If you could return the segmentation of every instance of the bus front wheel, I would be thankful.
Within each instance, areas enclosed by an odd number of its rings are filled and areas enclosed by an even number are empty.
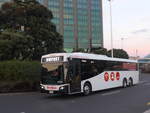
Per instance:
[[[89,95],[91,93],[92,89],[90,83],[85,83],[83,88],[83,92],[85,96]]]

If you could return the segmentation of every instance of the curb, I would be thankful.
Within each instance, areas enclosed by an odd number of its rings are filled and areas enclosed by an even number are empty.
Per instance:
[[[39,92],[37,91],[33,92],[15,92],[11,93],[13,92],[7,93],[0,93],[0,96],[10,96],[19,95],[30,94],[34,94]]]

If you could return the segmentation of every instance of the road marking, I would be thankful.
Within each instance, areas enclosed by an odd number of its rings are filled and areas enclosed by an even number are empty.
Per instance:
[[[150,84],[150,83],[146,83],[142,85],[146,86],[149,86]]]
[[[144,112],[145,113],[150,113],[150,109]],[[150,102],[149,102],[145,105],[150,106]]]
[[[150,113],[150,110],[148,110],[143,113]]]
[[[19,112],[22,113],[26,113],[24,112]]]
[[[148,101],[147,106],[150,106],[150,102],[149,103]]]
[[[75,103],[74,99],[73,101],[72,99],[71,103]]]
[[[102,94],[102,96],[106,96],[116,94],[122,92],[119,90],[117,91],[115,91]]]
[[[148,82],[146,81],[140,81],[139,84],[142,84]]]

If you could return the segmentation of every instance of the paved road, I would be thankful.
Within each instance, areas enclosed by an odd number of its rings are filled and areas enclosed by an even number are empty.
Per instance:
[[[50,96],[38,93],[28,93],[8,94],[0,94],[0,113],[143,113],[147,113],[150,108],[150,74],[142,74],[140,84],[131,88],[127,88],[123,89],[119,88],[111,90],[97,92],[89,96],[74,95],[70,96]]]

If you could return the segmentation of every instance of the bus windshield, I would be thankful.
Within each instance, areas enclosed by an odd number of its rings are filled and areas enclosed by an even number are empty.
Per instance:
[[[42,73],[41,80],[42,84],[62,84],[64,80],[63,78],[64,74],[63,64],[61,63],[54,64],[46,63],[48,64],[43,64],[42,67]]]

